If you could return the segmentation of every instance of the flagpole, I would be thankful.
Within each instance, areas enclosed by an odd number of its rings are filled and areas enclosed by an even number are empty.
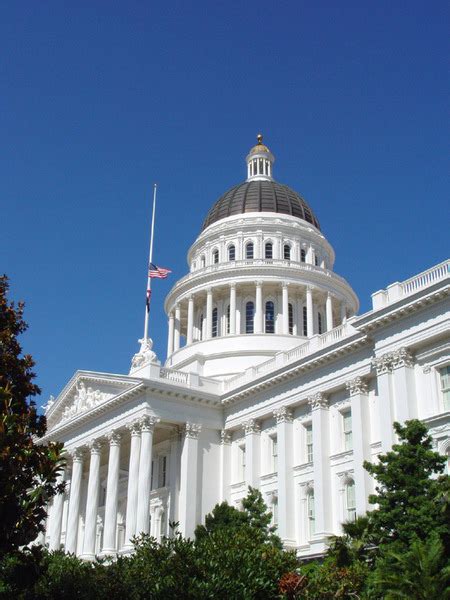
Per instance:
[[[146,308],[145,312],[144,333],[144,342],[148,341],[149,318],[151,291],[150,263],[152,263],[153,251],[154,229],[155,221],[156,203],[156,199],[157,185],[155,182],[154,186],[153,201],[152,213],[151,226],[150,245],[149,250],[149,259],[147,267],[147,273]]]

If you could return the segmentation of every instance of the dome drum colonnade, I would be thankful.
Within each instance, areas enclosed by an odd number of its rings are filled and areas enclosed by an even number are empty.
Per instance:
[[[357,311],[358,303],[356,295],[344,279],[333,273],[334,251],[321,232],[318,221],[304,199],[291,189],[274,181],[272,177],[274,157],[258,135],[258,143],[247,156],[248,180],[225,193],[214,205],[204,221],[202,232],[187,254],[191,272],[176,283],[165,302],[168,321],[167,365],[189,369],[189,346],[196,353],[202,353],[200,342],[222,339],[222,346],[217,345],[216,353],[234,351],[225,345],[224,338],[232,337],[236,355],[250,344],[249,336],[263,334],[265,339],[254,339],[255,350],[263,345],[265,356],[252,355],[255,363],[295,344],[294,338],[309,338],[338,326]],[[203,373],[212,376],[227,377],[239,370],[230,365],[227,372],[214,372],[214,367]],[[280,336],[286,340],[281,344]]]

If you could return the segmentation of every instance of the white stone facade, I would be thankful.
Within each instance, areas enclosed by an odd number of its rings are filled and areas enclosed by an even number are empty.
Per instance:
[[[450,260],[404,282],[393,284],[373,295],[373,310],[358,316],[358,298],[345,280],[333,272],[334,250],[316,226],[292,215],[259,210],[226,216],[207,226],[188,251],[189,274],[176,283],[165,301],[168,318],[168,358],[162,368],[148,344],[134,358],[129,376],[78,370],[58,397],[47,404],[48,432],[46,438],[63,441],[67,450],[66,493],[51,500],[45,538],[51,549],[62,547],[87,559],[131,551],[130,538],[142,531],[158,537],[169,533],[169,521],[179,521],[182,533],[189,537],[215,504],[225,499],[238,508],[250,485],[260,488],[270,508],[285,546],[294,548],[304,557],[324,552],[328,535],[339,533],[342,522],[366,511],[374,483],[361,466],[395,444],[392,423],[418,417],[426,422],[441,454],[450,452]],[[261,142],[247,156],[248,181],[273,181],[273,155]]]

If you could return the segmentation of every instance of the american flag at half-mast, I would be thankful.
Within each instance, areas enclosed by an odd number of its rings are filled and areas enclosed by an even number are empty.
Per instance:
[[[149,278],[158,278],[165,279],[172,271],[169,269],[161,267],[159,267],[152,263],[150,263],[149,266],[149,270],[148,274]]]

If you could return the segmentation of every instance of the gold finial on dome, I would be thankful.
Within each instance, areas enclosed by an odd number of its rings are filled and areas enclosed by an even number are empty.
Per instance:
[[[258,144],[260,144],[261,145],[263,140],[263,136],[260,132],[257,136],[257,140]]]

